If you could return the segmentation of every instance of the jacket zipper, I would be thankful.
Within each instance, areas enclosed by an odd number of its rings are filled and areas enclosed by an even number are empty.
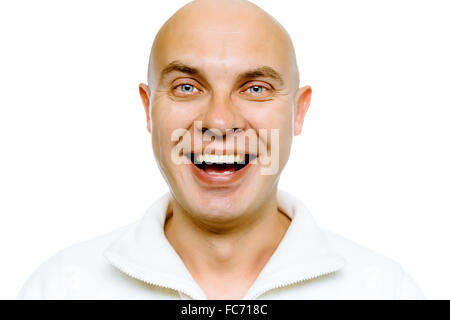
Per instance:
[[[194,299],[192,295],[184,290],[179,288],[177,288],[170,286],[165,285],[161,283],[153,282],[147,280],[140,276],[138,276],[129,272],[125,270],[127,268],[123,268],[122,264],[120,263],[115,259],[110,256],[108,257],[111,263],[119,270],[123,273],[130,277],[148,284],[151,285],[157,286],[163,288],[173,290],[183,294],[190,297]]]
[[[254,300],[263,294],[269,291],[280,288],[285,287],[301,282],[313,279],[329,274],[333,273],[339,270],[341,266],[337,265],[332,268],[326,271],[317,273],[314,273],[310,275],[302,277],[299,279],[291,280],[284,282],[281,283],[274,286],[270,286],[264,287],[265,288],[259,290],[254,294],[250,296],[249,296],[248,300]]]

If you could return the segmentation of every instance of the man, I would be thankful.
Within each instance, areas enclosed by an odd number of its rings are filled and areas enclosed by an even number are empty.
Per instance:
[[[148,85],[140,83],[139,90],[145,108],[148,130],[151,134],[154,154],[171,191],[152,205],[140,221],[101,237],[64,249],[40,266],[21,291],[20,298],[94,299],[99,298],[126,299],[423,299],[422,291],[396,262],[318,227],[302,203],[292,195],[278,190],[279,176],[288,159],[293,136],[301,133],[303,122],[311,100],[311,87],[299,87],[299,75],[293,46],[288,34],[271,16],[247,1],[233,0],[197,0],[183,7],[166,22],[155,38],[149,60]]]

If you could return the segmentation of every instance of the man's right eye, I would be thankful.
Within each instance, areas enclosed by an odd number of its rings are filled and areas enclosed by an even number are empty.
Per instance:
[[[188,84],[184,84],[179,87],[181,87],[181,91],[186,93],[190,93],[194,91],[194,86]]]
[[[175,94],[176,93],[180,95],[189,95],[198,93],[200,91],[194,85],[186,83],[184,83],[174,87]]]

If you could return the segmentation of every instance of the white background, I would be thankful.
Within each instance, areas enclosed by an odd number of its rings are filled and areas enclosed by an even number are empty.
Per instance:
[[[282,178],[281,187],[298,195],[312,212],[319,224],[399,262],[421,287],[429,299],[449,299],[450,271],[449,245],[450,199],[449,141],[450,135],[450,82],[449,9],[444,1],[260,1],[253,1],[277,18],[290,33],[296,46],[302,85],[309,84],[313,89],[313,97],[302,135],[295,139],[292,156]],[[70,245],[102,234],[140,218],[147,207],[167,189],[153,159],[150,136],[146,130],[145,117],[138,93],[138,83],[146,81],[147,60],[154,35],[165,20],[186,1],[110,1],[1,1],[0,9],[0,298],[14,298],[32,271],[42,262],[58,250]]]

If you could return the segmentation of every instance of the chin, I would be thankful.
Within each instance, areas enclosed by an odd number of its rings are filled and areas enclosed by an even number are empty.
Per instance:
[[[176,198],[180,200],[179,203],[188,214],[201,223],[219,229],[222,227],[230,226],[234,223],[237,223],[248,214],[250,205],[255,201],[254,196],[241,190],[219,190],[216,188],[211,190],[198,189],[193,192],[183,192],[182,198],[178,197]]]
[[[199,211],[203,212],[212,217],[216,217],[225,219],[235,217],[246,211],[247,202],[252,202],[252,195],[241,188],[225,188],[221,189],[215,188],[208,190],[199,190],[198,196],[194,199],[192,198],[191,202],[197,204],[196,206]]]

